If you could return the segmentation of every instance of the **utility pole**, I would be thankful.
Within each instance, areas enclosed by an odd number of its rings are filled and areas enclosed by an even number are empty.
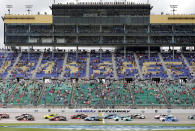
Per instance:
[[[11,13],[11,8],[13,8],[13,5],[6,5],[6,7],[8,10],[9,16]]]
[[[178,8],[178,5],[170,5],[170,9],[171,8],[173,9],[171,10],[173,13],[173,15],[175,15],[175,11],[177,11],[176,8]]]
[[[26,10],[27,8],[28,15],[30,15],[31,10],[33,6],[34,5],[25,5]]]

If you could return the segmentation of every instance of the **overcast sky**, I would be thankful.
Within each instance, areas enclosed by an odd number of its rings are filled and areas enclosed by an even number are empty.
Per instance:
[[[0,0],[0,16],[2,16],[6,13],[8,13],[7,8],[6,10],[6,5],[13,5],[13,9],[11,9],[11,13],[14,14],[27,14],[27,12],[24,5],[33,5],[32,12],[32,14],[37,14],[37,12],[41,12],[42,15],[45,11],[46,12],[49,14],[51,14],[51,10],[49,8],[53,2],[53,0]],[[177,14],[195,14],[195,0],[149,0],[151,5],[153,6],[152,12],[150,13],[155,14],[159,14],[162,12],[167,13],[171,13],[170,4],[178,5]],[[4,31],[3,22],[1,18],[0,23],[0,48],[4,47],[3,46],[3,29]],[[148,1],[146,0],[126,0],[130,2],[142,3],[146,3]],[[75,2],[72,0],[56,0],[56,3],[62,3],[71,2]],[[106,2],[110,1],[109,2],[115,1],[113,0],[101,0]],[[88,0],[77,0],[80,2],[85,2]],[[92,0],[88,2],[99,2],[96,0]],[[118,0],[114,0],[116,1],[118,1]]]

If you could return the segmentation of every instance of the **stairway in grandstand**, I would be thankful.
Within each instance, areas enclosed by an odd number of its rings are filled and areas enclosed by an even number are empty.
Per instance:
[[[36,104],[36,105],[40,105],[42,97],[44,93],[46,86],[47,85],[42,85],[42,86],[38,100]]]
[[[135,60],[139,74],[140,78],[143,79],[143,76],[139,63],[136,53],[134,53]]]
[[[86,73],[86,78],[89,79],[90,77],[90,53],[91,52],[87,53],[87,60]]]
[[[4,58],[2,59],[0,59],[1,60],[0,73],[0,74],[4,74],[3,73],[8,65],[7,66],[3,66],[6,65],[6,59],[8,55],[8,53],[6,51],[3,55]],[[3,53],[2,51],[1,53]]]
[[[186,58],[183,54],[182,52],[181,56],[183,59],[185,63],[189,69],[192,74],[195,73],[195,65],[190,66],[190,65]],[[195,74],[194,75],[195,77]]]
[[[171,106],[164,93],[161,87],[159,86],[157,86],[159,89],[165,101],[168,106],[168,108]]]
[[[132,107],[133,109],[136,108],[136,100],[134,96],[132,87],[129,83],[128,86],[130,91],[130,95],[132,99]]]
[[[173,79],[165,64],[163,59],[161,53],[158,53],[160,60],[163,66],[163,67],[167,73],[169,79]]]
[[[34,73],[33,71],[32,78],[34,79],[36,75],[38,69],[41,63],[43,56],[43,51],[40,56],[36,67]]]
[[[16,65],[20,59],[20,58],[22,54],[23,53],[19,53],[19,54],[14,63],[11,69],[8,73],[5,79],[8,79],[10,77],[11,73],[14,69]]]
[[[116,63],[114,53],[112,51],[112,59],[113,71],[115,80],[118,80],[116,68]]]
[[[60,75],[60,79],[63,79],[65,71],[65,68],[68,56],[68,53],[66,51],[63,63],[63,66],[62,71]]]

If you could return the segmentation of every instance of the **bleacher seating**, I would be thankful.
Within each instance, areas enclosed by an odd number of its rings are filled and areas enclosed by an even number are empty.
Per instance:
[[[103,99],[104,97],[104,105],[107,107],[118,106],[116,107],[128,106],[132,105],[132,98],[129,87],[128,87],[127,83],[119,82],[121,83],[105,84],[104,84],[102,88],[102,92],[104,92]]]
[[[181,56],[181,54],[177,53],[174,54],[174,58],[173,59],[173,54],[167,53],[162,53],[162,56],[164,60],[165,64],[166,65],[168,70],[171,74],[173,78],[173,79],[186,78],[192,78],[192,76],[189,69],[185,63]]]
[[[156,78],[160,78],[163,79],[167,78],[167,75],[163,67],[159,57],[157,53],[150,53],[150,57],[149,54],[137,54],[137,55],[139,59],[139,64],[142,71],[143,76],[144,74],[144,79]]]
[[[68,57],[66,64],[64,77],[67,78],[84,78],[86,75],[86,66],[87,54],[85,53],[78,53],[78,56],[76,56],[76,53],[70,53],[69,52]]]
[[[4,104],[4,103],[8,102],[8,99],[10,95],[11,95],[17,84],[16,82],[4,81],[6,82],[1,81],[0,84],[0,104]]]
[[[12,67],[16,59],[17,59],[18,53],[8,53],[8,54],[3,63],[0,70],[1,78],[5,78],[11,70]],[[12,76],[11,74],[11,77],[15,77],[15,75]]]
[[[74,89],[74,105],[77,106],[89,106],[87,107],[94,106],[92,107],[97,106],[101,104],[102,97],[101,99],[101,89],[100,84],[95,84],[91,85],[91,84],[80,83],[80,86],[79,86],[75,88]]]
[[[184,55],[188,62],[191,67],[192,71],[192,73],[194,73],[195,75],[195,54],[193,53],[184,53]]]
[[[38,62],[40,55],[40,53],[22,53],[22,55],[19,61],[15,67],[12,73],[13,74],[17,77],[22,78],[30,78],[32,77],[33,71],[35,71],[36,66]]]
[[[65,105],[69,105],[70,103],[71,97],[72,87],[65,83],[53,83],[55,84],[50,84],[47,86],[46,87],[41,98],[40,104],[43,105],[59,105],[57,106],[61,105],[61,106]]]
[[[41,84],[37,82],[36,83],[34,82],[30,82],[24,83],[26,82],[22,82],[18,84],[15,89],[13,93],[13,96],[10,102],[10,104],[15,105],[33,105],[37,103],[41,92],[41,88],[42,88]]]
[[[155,84],[150,82],[151,81],[144,81],[146,82],[132,83],[131,86],[133,90],[133,93],[136,100],[136,105],[141,106],[149,106],[153,105],[154,106],[159,105],[157,106],[161,105],[165,105],[166,103],[158,87],[159,86]]]
[[[111,53],[102,53],[102,55],[99,54],[101,53],[91,53],[90,60],[90,75],[92,79],[95,78],[93,79],[98,78],[113,78],[113,71],[112,58]]]
[[[138,76],[138,71],[135,63],[135,59],[133,53],[127,53],[125,58],[123,53],[117,53],[115,57],[116,61],[115,59],[116,63],[117,73],[119,79],[128,78],[137,78]]]
[[[190,107],[193,103],[193,99],[192,97],[188,92],[185,87],[186,86],[178,83],[171,83],[171,82],[165,85],[162,85],[162,90],[163,88],[164,93],[168,100],[170,104],[174,105],[178,105],[182,106],[181,105],[185,106],[189,105]]]
[[[36,78],[41,78],[46,77],[44,78],[49,78],[53,77],[54,78],[58,78],[62,71],[63,64],[64,58],[64,53],[54,53],[52,57],[52,53],[44,53],[43,60],[42,58],[41,64],[37,71]]]

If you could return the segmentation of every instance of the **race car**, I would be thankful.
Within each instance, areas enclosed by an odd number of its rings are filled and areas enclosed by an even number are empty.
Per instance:
[[[145,116],[142,114],[134,114],[130,116],[132,117],[130,118],[135,119],[145,119]]]
[[[131,116],[124,116],[126,117],[121,117],[121,120],[126,121],[132,121]]]
[[[190,115],[192,116],[188,116],[188,120],[189,119],[195,120],[195,115]]]
[[[84,119],[88,117],[87,115],[83,114],[79,114],[71,116],[71,119]]]
[[[14,117],[19,121],[34,121],[34,117],[30,114],[23,114],[19,116]]]
[[[8,119],[9,117],[9,115],[5,113],[4,114],[0,114],[0,118],[4,119]]]
[[[44,119],[49,119],[53,117],[57,116],[57,114],[47,114],[49,115],[44,115]]]
[[[116,118],[116,119],[121,117],[117,114],[110,114],[106,116],[105,115],[104,119],[112,119]]]
[[[103,120],[102,117],[96,116],[92,117],[88,117],[83,120],[87,121],[102,121]]]
[[[177,118],[171,115],[167,115],[169,116],[162,117],[161,116],[159,120],[163,122],[177,122],[179,120]]]
[[[62,116],[55,116],[49,119],[51,121],[67,121],[66,117]]]
[[[118,117],[112,118],[116,121],[121,121],[119,120],[126,121],[132,121],[131,116],[124,116],[122,117]]]
[[[154,116],[154,119],[160,119],[161,117],[165,117],[169,115],[166,114],[161,114]]]

